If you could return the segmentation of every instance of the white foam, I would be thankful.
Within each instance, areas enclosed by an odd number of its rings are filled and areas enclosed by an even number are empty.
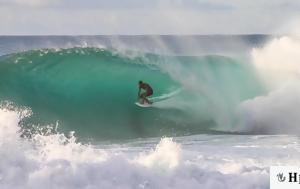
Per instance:
[[[150,140],[134,140],[129,143],[120,145],[116,144],[110,145],[91,145],[79,143],[72,133],[68,136],[59,133],[43,135],[39,134],[33,135],[31,139],[20,138],[20,123],[23,112],[14,110],[0,109],[0,189],[35,189],[42,188],[46,189],[61,188],[67,189],[79,188],[83,189],[100,188],[108,189],[113,188],[179,188],[205,188],[210,189],[221,188],[268,188],[268,165],[293,164],[299,164],[299,145],[297,137],[277,136],[254,137],[248,136],[236,136],[202,135],[189,137],[156,139]]]
[[[299,78],[300,74],[300,53],[299,55],[300,47],[300,40],[296,38],[288,37],[279,37],[281,38],[276,38],[272,40],[262,48],[257,48],[253,49],[252,54],[252,61],[262,79],[266,82],[267,86],[273,89],[277,87],[280,87],[285,84],[288,80],[292,80],[296,78]]]
[[[154,168],[152,167],[157,167],[160,169],[172,169],[178,166],[180,161],[181,150],[180,145],[172,141],[172,138],[163,138],[158,145],[157,145],[155,150],[149,153],[145,154],[141,154],[135,161],[144,166]]]
[[[246,124],[242,126],[244,131],[254,131],[260,133],[269,133],[277,134],[275,133],[288,134],[299,134],[300,132],[299,124],[300,120],[299,114],[300,112],[300,92],[299,81],[297,82],[290,82],[286,84],[280,88],[275,90],[264,96],[257,97],[253,99],[248,100],[242,103],[239,108],[239,113],[243,118]]]
[[[244,122],[241,126],[241,130],[252,131],[259,133],[300,134],[300,130],[298,124],[300,121],[299,115],[300,111],[300,64],[300,40],[289,37],[282,37],[280,38],[276,38],[271,41],[262,48],[254,49],[252,53],[253,63],[259,75],[269,90],[268,93],[242,102],[238,108],[238,112]]]

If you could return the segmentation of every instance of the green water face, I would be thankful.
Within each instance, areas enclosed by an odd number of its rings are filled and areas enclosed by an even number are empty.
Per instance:
[[[230,112],[227,116],[231,115],[235,105],[241,101],[252,97],[262,92],[260,85],[250,68],[242,65],[230,58],[214,56],[202,57],[170,57],[146,54],[132,58],[126,57],[111,51],[92,48],[74,48],[59,50],[38,50],[8,55],[0,57],[0,99],[11,101],[20,106],[26,106],[32,109],[33,115],[24,122],[24,127],[34,124],[43,125],[59,121],[59,129],[63,131],[75,130],[80,137],[86,137],[102,139],[148,137],[154,136],[192,134],[206,131],[218,125],[218,120],[214,114],[216,109]],[[138,108],[134,103],[137,99],[137,83],[140,79],[151,85],[154,90],[154,97],[179,89],[183,90],[169,102],[179,105],[166,108]],[[221,104],[221,108],[214,104]],[[173,68],[180,69],[174,72]]]

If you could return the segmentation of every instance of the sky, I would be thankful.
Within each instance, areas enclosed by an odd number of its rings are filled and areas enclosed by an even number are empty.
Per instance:
[[[297,22],[300,17],[300,0],[0,0],[0,35],[111,35],[119,34],[128,35],[155,34],[177,34],[181,35],[198,34],[276,34],[287,33],[290,31],[291,23]]]

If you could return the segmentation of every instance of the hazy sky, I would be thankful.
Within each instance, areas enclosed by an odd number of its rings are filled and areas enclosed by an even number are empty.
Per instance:
[[[290,31],[290,23],[297,21],[300,16],[300,0],[0,0],[0,35],[37,35],[42,34],[46,35],[59,34],[124,34],[238,34],[261,33],[286,33]]]

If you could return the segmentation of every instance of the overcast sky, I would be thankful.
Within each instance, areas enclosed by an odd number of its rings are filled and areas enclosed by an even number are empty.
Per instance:
[[[292,22],[296,22],[300,15],[300,0],[0,0],[0,35],[72,35],[87,34],[91,35],[100,34],[127,34],[131,35],[138,34],[244,34],[263,33],[267,34],[288,33]]]

